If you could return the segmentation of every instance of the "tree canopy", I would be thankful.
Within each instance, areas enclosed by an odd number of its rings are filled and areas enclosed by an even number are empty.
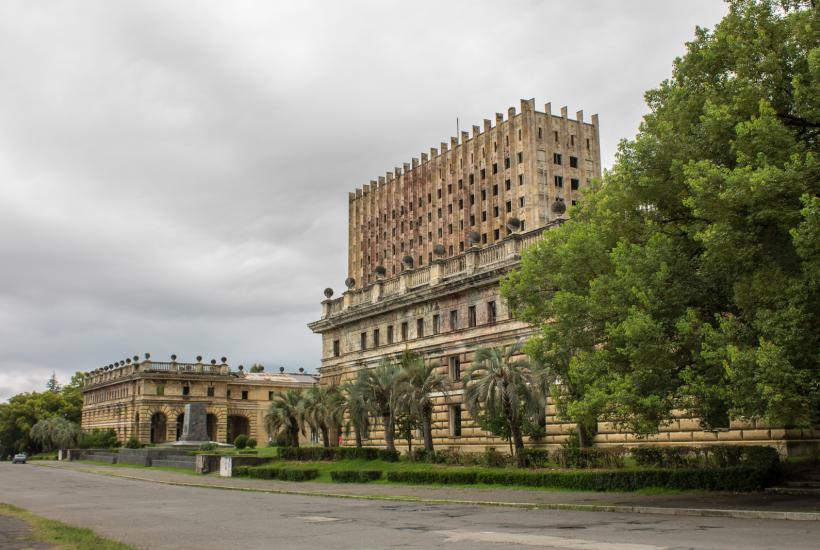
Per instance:
[[[820,13],[808,1],[732,0],[726,17],[712,30],[698,28],[683,57],[675,60],[672,77],[645,94],[649,110],[635,139],[620,142],[615,164],[570,212],[570,220],[546,234],[544,240],[524,253],[521,268],[503,282],[502,289],[517,317],[535,325],[539,333],[527,344],[527,352],[545,369],[560,414],[593,431],[597,420],[608,420],[640,434],[653,433],[680,407],[700,417],[706,428],[724,426],[730,417],[756,418],[788,426],[817,425],[820,408],[818,289],[820,261],[818,132],[820,124]]]

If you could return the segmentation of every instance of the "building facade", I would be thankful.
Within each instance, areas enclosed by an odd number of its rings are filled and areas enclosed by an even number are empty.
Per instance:
[[[86,430],[99,429],[112,429],[116,431],[118,440],[123,442],[134,436],[143,443],[171,443],[182,437],[185,403],[200,402],[207,403],[207,427],[210,440],[231,444],[237,435],[244,434],[257,439],[261,444],[273,436],[266,431],[264,416],[275,393],[294,388],[299,389],[309,388],[319,382],[317,377],[307,373],[267,372],[254,373],[246,372],[241,365],[236,373],[230,369],[225,358],[205,365],[199,357],[195,363],[177,362],[174,356],[170,362],[154,362],[148,353],[142,361],[138,356],[87,373],[83,388],[82,428]]]
[[[580,110],[572,121],[563,107],[560,116],[551,115],[549,103],[543,112],[536,112],[533,100],[522,101],[519,114],[511,107],[507,119],[497,114],[494,127],[490,121],[429,152],[349,195],[349,238],[347,291],[334,300],[332,289],[326,289],[321,319],[308,326],[322,337],[321,383],[340,382],[352,378],[359,369],[371,367],[408,349],[438,363],[441,372],[452,379],[452,391],[434,397],[433,435],[436,446],[480,450],[489,447],[505,448],[507,443],[481,430],[464,407],[461,376],[471,365],[479,347],[511,346],[528,338],[534,329],[525,323],[514,319],[500,293],[500,280],[519,264],[521,252],[566,218],[566,209],[580,199],[582,190],[601,175],[598,116],[586,123]],[[641,439],[601,421],[594,443],[612,445],[645,441],[661,444],[694,444],[724,442],[743,442],[775,445],[787,452],[816,444],[819,434],[811,430],[793,430],[736,420],[723,431],[703,431],[698,420],[679,413],[675,421],[661,428],[660,434]],[[562,421],[548,402],[546,435],[527,444],[554,447],[564,442],[573,425]],[[377,427],[366,441],[370,445],[384,445],[383,432]],[[343,443],[353,444],[352,434]]]

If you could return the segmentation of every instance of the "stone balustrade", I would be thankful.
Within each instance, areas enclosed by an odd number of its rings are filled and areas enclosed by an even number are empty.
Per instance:
[[[127,377],[137,373],[177,373],[215,375],[228,375],[231,371],[230,367],[226,364],[185,363],[173,361],[169,362],[159,362],[146,359],[140,362],[134,362],[111,368],[104,368],[93,371],[87,374],[84,381],[84,386],[88,387]]]
[[[323,319],[338,315],[350,309],[377,303],[382,300],[448,282],[508,263],[519,262],[522,250],[531,246],[541,239],[545,231],[558,225],[560,221],[523,234],[512,234],[503,240],[483,248],[473,247],[458,255],[450,258],[433,260],[432,265],[404,271],[398,276],[380,280],[362,289],[351,290],[344,293],[342,297],[323,301]]]

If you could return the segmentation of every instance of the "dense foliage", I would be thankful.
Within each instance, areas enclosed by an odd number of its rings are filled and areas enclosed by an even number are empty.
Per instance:
[[[811,426],[820,423],[820,317],[820,160],[817,153],[820,130],[820,12],[805,1],[731,0],[727,16],[711,31],[699,28],[684,57],[676,60],[672,77],[645,95],[650,110],[634,140],[621,142],[614,167],[571,213],[571,219],[524,253],[521,268],[501,286],[517,317],[536,325],[539,334],[527,344],[527,352],[542,367],[560,415],[577,423],[583,446],[589,445],[599,419],[640,434],[654,433],[671,418],[673,409],[684,408],[701,419],[705,428],[726,427],[730,418],[755,418],[787,426]]]

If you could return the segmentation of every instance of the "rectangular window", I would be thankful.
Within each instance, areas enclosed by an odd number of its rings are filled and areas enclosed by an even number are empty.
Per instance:
[[[486,200],[486,190],[484,189],[482,189],[481,194],[481,200],[484,201]]]
[[[492,189],[493,193],[493,196],[497,196],[499,191],[498,186],[499,185],[495,184]]]
[[[506,212],[509,213],[512,211],[512,203],[511,201],[507,201],[506,204]]]
[[[340,340],[337,339],[333,341],[333,356],[335,357],[339,357],[340,355]]]
[[[248,400],[248,392],[247,390],[243,390],[241,393],[241,399],[244,400]]]
[[[558,131],[554,131],[554,140],[557,144],[559,141],[559,135]]]
[[[458,329],[458,310],[451,310],[450,313],[450,331],[454,331]]]
[[[500,230],[498,229],[496,229],[493,231],[494,235],[494,240],[497,241],[500,239]]]
[[[461,379],[461,375],[460,360],[459,356],[451,356],[448,360],[449,372],[449,376],[453,381],[457,381]]]
[[[363,331],[360,335],[360,348],[362,351],[366,350],[367,344],[367,333]]]
[[[571,190],[578,190],[579,188],[579,179],[573,178],[571,180]]]
[[[461,419],[461,405],[454,405],[450,407],[449,422],[449,429],[451,437],[461,437],[462,432]]]
[[[417,338],[422,338],[424,335],[424,322],[423,318],[419,318],[421,319],[417,319],[417,335],[416,333]]]
[[[469,222],[470,220],[470,225],[473,226],[475,225],[475,217],[474,215],[470,215]]]
[[[578,158],[573,156],[570,156],[570,167],[573,168],[577,168],[578,166]]]
[[[517,152],[517,163],[523,163],[523,152],[519,152],[518,154]]]
[[[498,206],[494,206],[493,209],[493,213],[494,217],[498,217],[499,213],[499,209]]]
[[[485,179],[486,175],[486,171],[483,167],[480,171],[480,177],[481,179]]]
[[[561,176],[555,175],[557,176],[554,176],[555,187],[562,188],[563,186],[563,177]]]
[[[522,174],[521,173],[518,177],[518,182],[519,186],[525,185],[524,184],[524,175]]]
[[[271,401],[272,401],[274,397],[274,393],[273,391],[269,391],[268,394],[268,400]]]
[[[374,347],[378,347],[380,344],[380,330],[378,329],[374,329],[373,334],[373,343]]]
[[[511,188],[511,182],[508,178],[506,181],[505,179],[505,189],[509,191]]]
[[[432,327],[432,331],[434,335],[435,335],[439,334],[440,330],[440,316],[439,314],[435,314],[434,316],[433,314]]]
[[[468,307],[468,326],[471,327],[475,327],[476,325],[476,306],[473,305]]]
[[[485,233],[483,233],[482,236],[482,244],[487,244],[488,240],[487,234]]]
[[[492,324],[496,322],[496,301],[489,301],[487,304],[487,315],[488,323]]]
[[[519,200],[519,207],[523,208],[525,204],[525,197],[520,197]]]
[[[402,341],[406,341],[408,338],[408,322],[402,322],[401,327],[401,335]]]
[[[481,215],[481,219],[482,221],[486,221],[487,219],[487,215],[486,211],[482,211]]]
[[[231,397],[231,391],[229,388],[226,393],[226,396],[229,400]]]
[[[492,172],[493,174],[497,174],[498,170],[498,166],[497,163],[493,163],[492,168]]]
[[[469,174],[468,177],[468,181],[471,186],[474,182],[474,176],[473,174]]]
[[[506,169],[510,168],[510,161],[509,157],[506,157],[504,162],[505,166],[505,170]]]
[[[185,384],[182,388],[182,395],[185,396],[189,396],[190,394],[190,386],[186,385]]]
[[[570,145],[573,146],[574,146],[575,142],[575,137],[574,135],[570,135]]]
[[[387,326],[387,343],[389,344],[393,344],[394,336],[394,330],[392,325]]]
[[[559,165],[563,164],[562,163],[562,155],[559,153],[554,153],[553,157],[554,161],[554,164]]]
[[[156,395],[160,396],[164,396],[165,388],[164,384],[158,384],[156,387]]]
[[[215,393],[215,389],[213,386],[209,386],[207,389],[207,396],[210,397],[214,397]]]

